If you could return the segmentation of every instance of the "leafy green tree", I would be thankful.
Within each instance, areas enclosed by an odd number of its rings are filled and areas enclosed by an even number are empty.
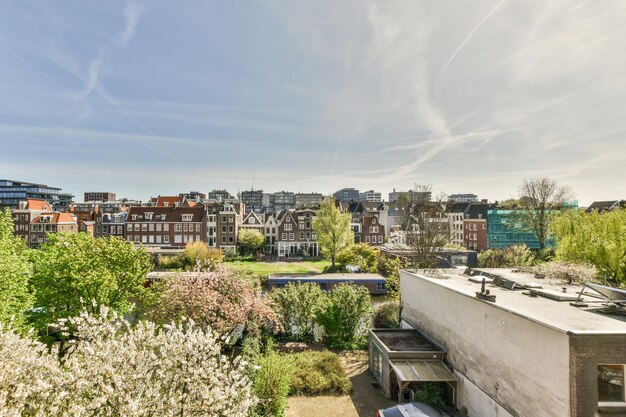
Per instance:
[[[622,209],[604,213],[595,212],[591,213],[568,212],[564,213],[555,221],[555,233],[558,244],[557,249],[557,258],[562,260],[586,263],[596,266],[601,276],[605,276],[611,284],[626,285],[626,210]]]
[[[240,246],[243,253],[252,253],[264,247],[265,241],[265,237],[258,229],[240,228],[238,235],[238,242]]]
[[[355,348],[360,347],[365,344],[365,336],[368,329],[372,313],[371,301],[371,297],[367,288],[349,283],[345,283],[334,286],[327,299],[326,303],[320,315],[320,324],[323,325],[328,345],[332,348]]]
[[[286,335],[295,340],[312,341],[314,337],[314,330],[317,323],[318,317],[324,303],[326,295],[316,283],[304,283],[300,284],[290,283],[283,288],[275,289],[270,293],[275,305],[276,312],[283,326]]]
[[[199,241],[191,242],[186,245],[183,256],[185,261],[187,270],[193,270],[198,262],[199,262],[204,269],[215,269],[215,266],[223,261],[223,252],[217,248],[209,248],[206,242]]]
[[[358,266],[362,272],[377,272],[377,266],[379,254],[379,250],[365,243],[359,243],[353,245],[349,248],[338,255],[337,260],[340,263],[345,265],[349,264]]]
[[[399,258],[394,258],[386,254],[381,253],[378,259],[377,269],[379,274],[386,278],[386,285],[389,296],[396,300],[400,300],[400,288],[399,284],[400,268],[403,267],[403,261]]]
[[[68,234],[49,234],[49,242],[43,245],[39,251],[33,252],[33,272],[32,281],[35,288],[37,313],[33,314],[33,320],[39,327],[43,327],[62,318],[77,316],[83,308],[92,313],[96,313],[99,305],[105,305],[122,314],[130,312],[134,301],[138,301],[145,292],[146,275],[152,268],[151,256],[142,248],[136,250],[132,243],[113,237],[96,238],[86,233]]]
[[[313,228],[317,236],[317,240],[324,255],[332,263],[331,268],[335,269],[335,264],[338,254],[347,249],[354,243],[354,235],[350,227],[351,217],[350,213],[343,213],[337,208],[333,197],[327,197],[321,204],[316,217],[313,221]]]
[[[14,225],[10,211],[7,209],[0,211],[0,323],[9,324],[17,329],[24,325],[24,311],[32,305],[32,297],[28,289],[28,275],[30,271],[30,266],[26,256],[26,242],[21,238],[14,236]]]

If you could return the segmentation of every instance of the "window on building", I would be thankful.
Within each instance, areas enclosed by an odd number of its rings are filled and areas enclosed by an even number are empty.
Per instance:
[[[142,235],[141,238],[141,242],[143,243],[147,243],[147,237],[146,235]]]
[[[161,235],[157,235],[156,238],[156,243],[158,244],[162,243],[162,237]]]
[[[149,236],[148,237],[148,242],[150,243],[154,243],[154,237],[155,236],[151,235]]]
[[[133,224],[128,224],[127,227],[127,231],[133,231]]]
[[[156,231],[160,231],[159,232],[162,230],[162,226],[159,222],[159,224],[156,224]]]
[[[624,383],[624,365],[620,364],[611,364],[607,365],[598,365],[598,402],[625,402]]]
[[[367,235],[365,241],[366,239],[366,243],[370,243],[370,239],[371,240],[369,235]]]
[[[196,232],[200,232],[201,228],[201,224],[199,223],[197,223],[195,227]]]
[[[287,240],[287,233],[282,233],[281,238],[283,240]]]
[[[147,231],[147,224],[143,223],[141,226],[141,230],[143,231]]]
[[[187,224],[183,224],[183,231],[186,232],[188,231],[188,226]]]
[[[129,241],[129,242],[133,240],[133,236],[132,235],[128,235],[127,237],[127,241]]]
[[[163,243],[168,243],[170,242],[169,235],[164,235],[163,238]]]
[[[232,244],[233,242],[234,244],[234,240],[233,236],[229,236],[228,238],[228,242]]]
[[[295,237],[294,233],[289,233],[289,240],[294,240],[295,238]]]
[[[292,224],[286,224],[285,226],[285,230],[289,231],[292,230]]]
[[[179,223],[176,223],[174,226],[174,231],[176,232],[180,232],[182,231],[182,227],[183,225]]]
[[[167,232],[168,230],[169,232],[169,224],[164,224],[163,227],[163,231]]]
[[[383,243],[383,239],[384,239],[382,235],[379,235],[378,238],[378,243],[382,244]]]
[[[155,224],[151,223],[147,226],[149,226],[149,231],[154,231],[154,225]]]
[[[234,226],[229,226],[229,233],[234,233]]]
[[[221,238],[222,244],[226,244],[227,240],[225,236],[221,236],[223,237]]]
[[[196,241],[200,241],[200,235],[196,235],[195,239]]]
[[[234,216],[228,216],[228,223],[234,223]]]
[[[191,221],[193,217],[193,214],[182,214],[182,221]]]
[[[174,238],[174,243],[182,243],[182,236],[180,235],[175,235]]]

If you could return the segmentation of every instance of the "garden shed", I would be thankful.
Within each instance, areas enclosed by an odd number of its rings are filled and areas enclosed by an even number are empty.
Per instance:
[[[372,329],[369,333],[369,367],[382,389],[384,394],[389,398],[398,398],[399,403],[405,401],[404,395],[413,388],[425,383],[432,383],[441,384],[446,397],[446,401],[453,405],[455,401],[456,378],[444,363],[446,356],[446,351],[419,331],[412,329]]]

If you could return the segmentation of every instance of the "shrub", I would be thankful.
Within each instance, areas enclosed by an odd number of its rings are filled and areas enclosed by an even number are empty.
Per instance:
[[[99,415],[115,417],[182,416],[247,416],[256,403],[252,391],[252,382],[245,375],[246,365],[238,359],[232,361],[221,354],[221,343],[211,331],[202,329],[189,320],[181,324],[161,327],[149,322],[141,322],[134,326],[102,307],[98,316],[85,313],[69,320],[76,337],[61,365],[56,351],[51,352],[43,345],[0,328],[0,416],[44,416],[83,417]]]
[[[442,387],[436,383],[428,382],[430,383],[423,383],[414,390],[414,401],[429,404],[442,410],[446,406]]]
[[[328,346],[332,348],[345,348],[350,349],[363,347],[366,343],[365,335],[368,329],[372,313],[370,292],[364,287],[348,283],[343,283],[334,287],[326,299],[326,302],[319,316],[319,320],[324,329]]]
[[[270,348],[267,353],[258,360],[257,364],[259,367],[255,375],[254,388],[255,393],[259,399],[256,409],[258,415],[265,417],[279,417],[284,415],[284,411],[286,407],[292,373],[293,368],[289,359],[286,355],[282,355]]]
[[[285,335],[294,340],[309,341],[313,340],[314,336],[314,330],[317,323],[317,318],[325,299],[326,295],[316,283],[305,283],[301,284],[289,283],[285,287],[278,289],[274,289],[271,293],[271,298],[274,300],[275,310],[283,326]]]
[[[533,264],[535,260],[533,252],[524,245],[514,245],[502,249],[494,250],[491,249],[483,251],[478,255],[478,267],[493,267],[494,259],[495,257],[495,267],[516,267],[529,266]]]
[[[340,362],[338,355],[329,351],[307,351],[290,355],[293,369],[291,381],[291,394],[300,395],[337,395],[348,394],[351,389],[351,383],[344,370]]]
[[[577,284],[581,284],[585,282],[597,280],[598,272],[596,268],[592,265],[580,264],[569,262],[562,262],[555,261],[543,263],[532,267],[523,268],[524,271],[546,275],[547,278],[558,280],[568,284],[576,283]]]
[[[191,274],[170,278],[167,283],[167,287],[159,296],[158,302],[154,304],[154,310],[150,313],[152,320],[162,323],[167,323],[173,320],[179,320],[184,317],[192,319],[202,326],[209,327],[221,335],[230,335],[244,328],[248,333],[257,334],[264,330],[280,330],[280,324],[274,313],[271,300],[263,294],[248,281],[242,278],[234,271],[222,265],[218,265],[215,271],[205,271],[198,269]]]
[[[379,250],[365,243],[359,243],[351,246],[337,255],[337,262],[344,265],[354,265],[358,266],[361,272],[377,272],[377,262]]]
[[[191,269],[198,263],[200,263],[204,269],[214,269],[216,264],[221,263],[224,257],[222,251],[217,248],[209,248],[205,242],[198,241],[188,243],[185,248],[184,253],[187,268]]]
[[[378,259],[377,268],[379,274],[386,278],[386,286],[389,294],[393,299],[400,300],[399,276],[399,272],[403,262],[398,258],[393,258],[383,253],[381,253]]]
[[[396,301],[392,301],[379,305],[376,309],[373,318],[373,328],[400,328],[400,304]]]

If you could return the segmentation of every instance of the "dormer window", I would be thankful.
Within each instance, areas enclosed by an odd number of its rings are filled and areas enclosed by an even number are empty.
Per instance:
[[[177,203],[176,201],[174,204],[174,207],[178,207],[179,205],[178,201]]]
[[[131,217],[134,222],[137,218],[137,215],[135,214],[134,213]]]
[[[163,205],[164,207],[168,207],[169,206],[169,202],[164,202]]]
[[[251,217],[250,217],[248,221],[249,224],[255,224],[255,219]]]
[[[182,214],[182,221],[192,221],[193,215],[194,214]]]
[[[149,212],[148,212],[146,213],[145,214],[145,220],[150,221],[152,220],[153,213]]]

